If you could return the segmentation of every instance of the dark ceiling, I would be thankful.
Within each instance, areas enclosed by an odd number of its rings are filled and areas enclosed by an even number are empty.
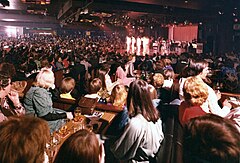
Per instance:
[[[199,21],[209,20],[213,19],[222,14],[230,13],[238,15],[240,7],[240,0],[67,0],[51,0],[49,4],[39,4],[36,2],[42,1],[46,2],[46,0],[8,0],[10,5],[4,7],[0,5],[0,25],[9,25],[7,24],[19,25],[25,23],[27,27],[37,25],[50,27],[60,25],[81,25],[85,24],[96,25],[100,25],[106,23],[117,26],[123,26],[130,22],[131,24],[138,23],[143,25],[151,23],[162,23],[166,24],[176,22],[174,21],[184,22],[186,21],[195,23]],[[0,2],[5,0],[0,0]]]

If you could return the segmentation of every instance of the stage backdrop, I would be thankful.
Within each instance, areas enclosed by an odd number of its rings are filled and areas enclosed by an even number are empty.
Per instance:
[[[169,29],[169,39],[177,41],[185,41],[192,42],[192,40],[197,39],[198,29],[198,25],[190,25],[192,26],[188,25],[190,26],[170,26]]]

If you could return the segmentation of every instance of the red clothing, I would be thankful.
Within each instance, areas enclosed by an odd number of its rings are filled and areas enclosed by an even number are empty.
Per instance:
[[[68,68],[69,66],[69,61],[66,59],[65,58],[62,62],[62,63],[64,67],[64,68]]]
[[[190,106],[187,102],[183,101],[179,107],[179,120],[182,125],[183,126],[188,123],[190,119],[207,114],[208,113],[204,112],[200,106]]]

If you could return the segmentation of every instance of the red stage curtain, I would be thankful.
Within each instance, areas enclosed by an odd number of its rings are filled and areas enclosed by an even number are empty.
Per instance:
[[[193,25],[191,26],[178,26],[174,27],[173,32],[173,39],[176,41],[185,41],[192,42],[192,40],[197,39],[198,30],[198,26],[197,25]]]

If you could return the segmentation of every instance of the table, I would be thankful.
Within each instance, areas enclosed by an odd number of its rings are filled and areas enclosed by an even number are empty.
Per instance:
[[[57,153],[57,152],[65,140],[69,137],[74,133],[82,129],[87,129],[94,132],[98,134],[104,135],[107,130],[107,129],[115,117],[118,113],[119,112],[108,111],[104,111],[96,109],[95,109],[94,113],[98,115],[99,115],[99,117],[92,115],[82,115],[80,110],[76,109],[75,113],[75,117],[73,120],[69,120],[64,126],[57,131],[51,134],[50,140],[49,141],[47,145],[47,153],[49,157],[49,163],[53,162],[54,159]]]

